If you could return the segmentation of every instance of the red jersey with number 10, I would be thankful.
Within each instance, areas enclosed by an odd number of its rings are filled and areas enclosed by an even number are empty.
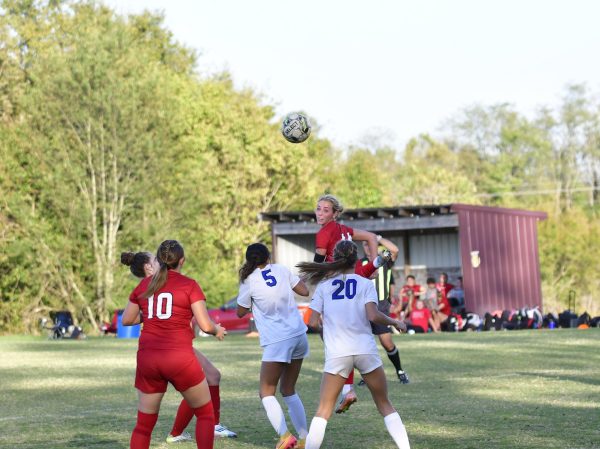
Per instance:
[[[333,221],[332,221],[321,227],[321,228],[316,235],[316,248],[326,249],[326,257],[325,261],[329,263],[333,261],[333,253],[335,245],[341,240],[350,240],[354,234],[354,229]]]
[[[152,277],[144,278],[130,295],[129,300],[141,308],[143,319],[143,326],[139,343],[139,349],[151,349],[192,351],[192,342],[194,335],[190,323],[193,315],[190,304],[206,299],[202,289],[196,281],[172,270],[168,270],[168,277],[164,286],[149,298],[141,298],[142,294],[146,291]]]

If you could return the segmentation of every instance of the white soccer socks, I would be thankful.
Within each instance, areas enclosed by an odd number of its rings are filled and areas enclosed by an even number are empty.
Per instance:
[[[306,438],[305,449],[319,449],[323,441],[326,428],[327,424],[327,420],[323,418],[319,417],[314,417],[311,422],[310,428],[308,434]]]
[[[410,449],[410,445],[405,427],[398,413],[396,412],[391,414],[384,417],[384,421],[387,429],[389,433],[392,437],[396,444],[399,449]],[[312,424],[311,427],[312,430]]]
[[[265,410],[268,418],[273,427],[279,436],[283,435],[288,431],[283,411],[275,396],[267,396],[262,399],[262,403]]]
[[[300,439],[305,439],[308,433],[307,423],[306,418],[305,410],[302,402],[298,394],[295,394],[291,396],[283,397],[283,398],[288,408],[288,412],[291,420]]]
[[[410,446],[406,430],[398,413],[395,412],[383,418],[387,429],[399,449],[410,449]],[[306,440],[305,449],[319,449],[323,441],[327,423],[326,419],[319,417],[314,417],[311,422],[310,428]]]

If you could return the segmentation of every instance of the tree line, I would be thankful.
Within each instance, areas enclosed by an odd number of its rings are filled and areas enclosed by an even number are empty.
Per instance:
[[[459,113],[440,136],[419,135],[403,149],[354,147],[340,151],[316,133],[303,145],[291,145],[281,138],[273,106],[264,104],[254,91],[236,89],[227,73],[202,77],[200,58],[190,49],[176,41],[159,14],[145,13],[123,17],[97,1],[1,0],[0,13],[0,333],[34,331],[39,318],[56,309],[67,309],[90,331],[97,330],[114,309],[122,306],[135,282],[119,260],[121,250],[154,250],[162,240],[173,237],[184,244],[188,257],[185,271],[200,281],[212,306],[220,304],[237,293],[237,272],[247,243],[269,239],[268,225],[257,218],[260,211],[313,209],[315,198],[324,191],[336,192],[348,207],[384,206],[460,202],[548,210],[550,219],[540,225],[540,253],[545,301],[558,307],[571,289],[576,291],[586,308],[597,308],[599,282],[595,260],[598,250],[598,185],[600,174],[599,115],[598,100],[583,86],[569,86],[559,107],[540,110],[533,119],[522,116],[509,105],[477,106]]]

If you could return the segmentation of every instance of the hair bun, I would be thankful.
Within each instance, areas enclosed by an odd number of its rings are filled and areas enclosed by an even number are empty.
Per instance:
[[[128,266],[131,266],[133,262],[135,257],[135,253],[131,252],[122,252],[121,255],[121,263]]]

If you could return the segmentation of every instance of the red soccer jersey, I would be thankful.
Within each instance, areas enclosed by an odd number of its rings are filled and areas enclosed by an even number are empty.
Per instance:
[[[316,248],[326,249],[326,262],[333,262],[333,253],[335,245],[342,239],[347,239],[353,236],[354,232],[353,228],[340,224],[335,221],[332,221],[321,227],[321,228],[316,235]]]
[[[143,320],[143,326],[139,343],[139,349],[187,350],[192,352],[192,342],[194,335],[190,324],[192,316],[191,304],[206,299],[202,290],[196,281],[172,270],[168,270],[168,278],[164,286],[148,299],[139,297],[146,291],[152,277],[148,277],[142,280],[129,297],[130,301],[139,306],[142,312]]]
[[[439,301],[439,305],[440,307],[439,311],[444,314],[448,316],[450,316],[451,312],[451,308],[448,299],[444,296],[442,296]]]
[[[419,298],[421,293],[421,286],[417,284],[413,285],[414,286],[405,285],[402,287],[401,292],[402,297],[401,298],[403,304],[408,304],[410,296],[411,302],[411,307],[414,309],[417,298]],[[412,291],[412,294],[409,294],[409,291]]]
[[[428,332],[429,320],[431,317],[431,312],[426,307],[422,309],[413,309],[411,312],[409,317],[413,326],[417,326],[422,328],[424,332]]]
[[[440,283],[436,283],[436,287],[439,292],[441,292],[441,294],[442,298],[446,298],[449,291],[453,289],[455,285],[448,283],[447,283],[442,286],[442,284]]]

